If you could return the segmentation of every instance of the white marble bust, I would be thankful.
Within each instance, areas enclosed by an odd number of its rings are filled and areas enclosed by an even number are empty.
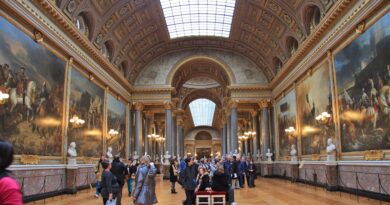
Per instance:
[[[171,154],[170,156],[168,149],[165,153],[164,158],[164,164],[169,164],[169,159],[171,158]]]
[[[133,160],[138,160],[139,159],[139,155],[138,155],[137,151],[134,151]]]
[[[291,155],[291,161],[292,161],[296,162],[297,160],[297,153],[296,146],[297,145],[293,144],[291,146],[290,157]]]
[[[327,146],[328,145],[326,149],[327,153],[327,161],[335,161],[335,157],[336,147],[333,143],[333,142],[332,138],[328,138],[327,142]]]
[[[76,144],[75,142],[71,142],[68,149],[68,153],[69,157],[77,157]]]
[[[271,162],[272,162],[272,158],[273,154],[271,153],[269,148],[268,147],[266,155],[268,160],[266,161]]]
[[[112,148],[110,145],[108,148],[107,154],[106,152],[106,155],[110,162],[112,162],[113,159]]]
[[[76,144],[75,142],[71,142],[68,149],[67,154],[68,152],[68,165],[77,165],[77,163],[76,156],[77,158]]]
[[[260,151],[258,148],[256,156],[258,162],[259,161],[261,160],[261,156]]]

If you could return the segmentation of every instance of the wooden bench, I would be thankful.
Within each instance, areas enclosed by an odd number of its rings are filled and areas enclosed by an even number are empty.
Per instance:
[[[212,191],[199,191],[195,193],[196,195],[196,205],[225,205],[226,201],[226,192]]]

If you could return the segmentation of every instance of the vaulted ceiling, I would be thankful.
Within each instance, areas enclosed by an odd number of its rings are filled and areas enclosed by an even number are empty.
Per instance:
[[[85,19],[85,23],[88,27],[88,32],[84,33],[97,48],[101,49],[103,45],[107,46],[111,53],[109,59],[114,65],[125,67],[125,75],[132,85],[142,69],[155,58],[167,53],[193,49],[204,48],[220,50],[227,50],[245,56],[253,61],[265,74],[269,81],[275,76],[281,66],[288,60],[299,45],[310,35],[311,25],[314,7],[320,12],[320,17],[324,15],[334,3],[335,0],[236,0],[236,4],[229,38],[215,37],[189,37],[170,39],[161,5],[159,0],[57,0],[57,6],[73,23],[81,16]]]

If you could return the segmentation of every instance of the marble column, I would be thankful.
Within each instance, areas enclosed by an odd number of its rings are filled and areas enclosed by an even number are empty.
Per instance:
[[[134,140],[135,146],[135,150],[139,156],[142,154],[142,146],[143,142],[142,138],[143,134],[142,127],[142,111],[144,107],[144,105],[143,104],[138,102],[138,103],[135,104],[135,141]]]
[[[230,117],[231,124],[230,131],[231,147],[231,151],[234,152],[236,151],[234,150],[238,150],[238,139],[237,135],[238,121],[237,104],[236,102],[232,102],[231,105],[231,119]]]
[[[172,157],[175,156],[177,156],[178,153],[177,148],[178,141],[177,136],[177,122],[176,111],[173,111],[172,114],[172,146],[173,144],[172,149]]]
[[[268,103],[266,100],[262,100],[259,104],[261,108],[261,134],[263,142],[262,143],[263,145],[261,149],[262,151],[263,158],[265,159],[265,153],[267,153],[267,149],[270,148],[270,139],[269,120],[269,110]],[[274,150],[271,150],[271,152],[274,152]]]
[[[168,151],[171,156],[173,152],[173,143],[172,124],[172,103],[170,102],[168,102],[164,104],[165,112],[165,135],[166,151]]]
[[[226,118],[225,121],[223,129],[223,137],[225,142],[224,146],[224,150],[223,154],[228,154],[228,150],[227,139],[227,127]]]
[[[231,118],[230,113],[226,116],[228,116],[227,118],[226,131],[227,147],[227,152],[228,154],[232,154],[234,151],[235,150],[231,150],[231,120],[230,120]]]
[[[177,142],[178,140],[177,145],[177,150],[178,156],[179,154],[182,159],[184,156],[184,138],[183,133],[184,135],[183,130],[183,121],[182,119],[178,119],[177,122]]]
[[[129,107],[128,116],[129,116],[128,123],[129,126],[128,127],[129,145],[129,155],[128,157],[132,156],[133,153],[135,149],[134,144],[135,144],[134,140],[134,131],[133,122],[134,124],[133,115],[132,106],[130,103]]]
[[[148,112],[145,112],[146,121],[145,125],[146,123],[145,144],[145,152],[149,154],[150,156],[154,155],[152,153],[152,147],[153,139],[149,139],[148,136],[148,135],[153,134],[158,134],[153,131],[154,117],[154,113],[150,111],[146,111]]]
[[[252,120],[252,130],[257,133],[253,136],[252,143],[252,149],[251,153],[254,158],[256,158],[256,156],[258,148],[259,132],[259,128],[258,123],[259,125],[258,117],[258,113],[257,111],[253,111],[251,112]]]

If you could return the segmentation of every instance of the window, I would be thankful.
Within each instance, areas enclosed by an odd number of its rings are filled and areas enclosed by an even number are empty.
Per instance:
[[[215,109],[216,106],[215,103],[207,99],[202,98],[192,101],[189,105],[194,124],[194,126],[212,126]]]
[[[160,0],[171,39],[188,36],[208,36],[229,37],[236,0]]]
[[[75,22],[75,24],[79,31],[83,34],[88,37],[89,33],[89,30],[87,22],[85,16],[84,18],[84,14],[82,14],[78,16]]]

